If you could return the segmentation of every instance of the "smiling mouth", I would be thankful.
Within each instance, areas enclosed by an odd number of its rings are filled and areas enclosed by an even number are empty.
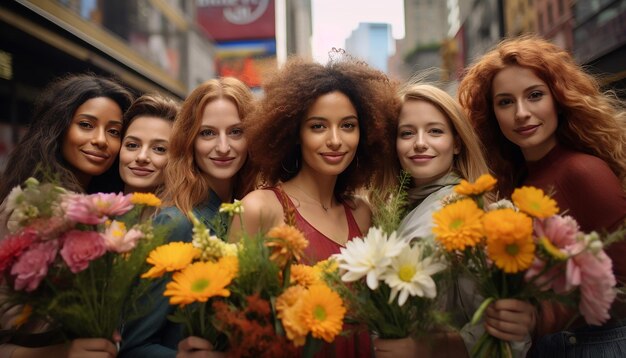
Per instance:
[[[525,134],[529,133],[541,126],[538,124],[536,125],[529,125],[521,127],[515,128],[514,130],[516,133]]]
[[[128,168],[134,175],[139,176],[146,176],[151,174],[155,171],[150,169],[144,168],[130,167]]]
[[[217,158],[209,158],[215,165],[220,166],[227,166],[231,164],[235,159],[235,157],[226,157],[222,158],[221,157]]]
[[[110,155],[107,153],[89,150],[82,150],[80,151],[84,154],[89,158],[90,158],[94,159],[98,161],[102,161],[106,160],[110,158]]]

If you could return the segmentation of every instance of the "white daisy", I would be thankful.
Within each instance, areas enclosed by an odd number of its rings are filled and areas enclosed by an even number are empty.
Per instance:
[[[388,268],[391,263],[392,258],[400,254],[409,245],[406,240],[397,237],[395,232],[388,236],[378,228],[371,228],[365,238],[356,238],[346,243],[346,247],[341,249],[341,253],[333,256],[338,262],[340,268],[345,272],[342,277],[342,281],[349,282],[357,281],[365,276],[368,287],[373,290],[378,287],[379,278]]]
[[[431,276],[445,269],[446,265],[442,262],[435,259],[431,256],[423,258],[423,246],[419,244],[415,244],[408,249],[403,250],[397,257],[393,258],[390,267],[381,277],[385,282],[392,289],[390,294],[389,303],[393,301],[399,293],[398,303],[400,307],[405,303],[409,296],[416,296],[429,298],[433,298],[437,295],[436,285]]]

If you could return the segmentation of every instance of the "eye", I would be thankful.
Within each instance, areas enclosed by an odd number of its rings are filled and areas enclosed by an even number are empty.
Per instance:
[[[199,132],[199,136],[204,137],[215,136],[216,134],[214,130],[210,129],[203,129]]]
[[[431,128],[429,131],[429,133],[436,135],[443,135],[445,133],[443,129],[439,128]]]
[[[409,138],[413,136],[414,134],[414,132],[409,130],[401,130],[398,134],[399,137],[402,138]]]
[[[115,137],[120,137],[121,135],[121,131],[119,129],[115,128],[112,128],[108,130],[108,133]]]
[[[139,148],[140,147],[139,144],[138,144],[134,142],[128,142],[123,146],[127,149],[130,150],[134,150]]]
[[[314,130],[321,130],[325,128],[325,126],[321,123],[314,123],[310,125],[310,128]]]
[[[242,136],[244,133],[243,129],[241,128],[234,128],[230,130],[230,135],[236,137]]]
[[[84,129],[93,129],[94,127],[90,122],[86,121],[80,121],[78,124],[78,126]]]
[[[158,154],[163,154],[167,153],[167,147],[163,146],[155,146],[154,148],[153,146],[153,151]]]
[[[530,93],[528,97],[531,100],[540,100],[544,95],[544,93],[540,91],[534,91]]]
[[[358,124],[354,122],[344,122],[341,127],[347,129],[352,129],[357,128]]]
[[[498,106],[506,106],[513,103],[514,102],[510,99],[508,98],[504,98],[497,101],[497,103]]]

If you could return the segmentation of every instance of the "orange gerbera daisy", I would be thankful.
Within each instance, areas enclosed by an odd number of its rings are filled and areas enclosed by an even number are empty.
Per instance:
[[[151,251],[146,261],[153,266],[151,269],[140,277],[145,278],[156,278],[160,277],[166,272],[178,271],[188,266],[194,259],[199,257],[202,252],[190,243],[178,242],[173,242],[168,244],[160,246]]]
[[[524,187],[515,189],[511,197],[514,204],[519,210],[526,213],[531,216],[538,218],[548,218],[558,213],[559,209],[555,200],[544,194],[543,190],[533,187],[524,186]]]
[[[266,244],[272,251],[270,259],[277,263],[280,267],[284,267],[289,260],[292,259],[299,261],[305,248],[308,246],[309,242],[299,230],[292,226],[283,224],[270,229],[266,235],[267,239]]]
[[[314,338],[320,338],[330,343],[341,332],[343,325],[343,320],[346,310],[342,300],[338,294],[325,285],[320,284],[309,287],[307,294],[302,299],[303,308],[302,306],[301,316],[304,322],[311,332]]]
[[[508,273],[515,273],[529,268],[533,261],[535,250],[535,246],[532,236],[532,219],[523,213],[516,212],[509,208],[491,211],[485,214],[483,221],[485,232],[487,239],[487,252],[489,257],[495,264],[499,268]]]
[[[320,273],[313,267],[301,264],[291,265],[290,274],[290,282],[300,285],[306,288],[312,285],[320,282]]]
[[[458,194],[468,196],[475,196],[480,195],[488,191],[492,190],[497,182],[495,178],[488,174],[484,174],[479,177],[474,183],[471,183],[466,180],[461,180],[460,184],[454,187],[454,191]]]
[[[209,298],[217,296],[226,297],[230,296],[230,291],[226,288],[231,282],[234,276],[233,272],[228,268],[224,267],[212,262],[196,262],[183,270],[174,274],[171,282],[166,285],[164,296],[170,297],[170,304],[183,306],[195,302],[206,302]]]
[[[463,250],[467,247],[472,247],[479,243],[483,236],[483,229],[481,219],[484,213],[472,199],[465,199],[453,203],[444,207],[435,213],[433,215],[434,226],[432,231],[436,235],[436,239],[442,244],[447,251]]]

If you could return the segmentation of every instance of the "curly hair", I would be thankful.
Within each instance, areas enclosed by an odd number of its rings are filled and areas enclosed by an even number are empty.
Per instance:
[[[165,189],[163,195],[165,204],[174,205],[186,214],[196,206],[207,200],[211,187],[208,179],[196,163],[195,158],[194,144],[201,127],[204,108],[210,103],[218,99],[225,99],[231,101],[236,107],[242,122],[246,123],[248,116],[254,105],[254,98],[252,93],[246,85],[238,79],[230,77],[207,80],[193,90],[184,102],[173,126],[170,143],[170,156],[164,172]],[[241,198],[253,189],[253,180],[254,172],[248,159],[234,179],[234,198]]]
[[[300,126],[308,110],[320,96],[333,92],[339,92],[347,96],[356,110],[359,124],[360,136],[355,158],[339,176],[334,189],[335,196],[340,199],[350,195],[358,188],[379,185],[383,183],[389,159],[393,153],[392,149],[395,133],[394,121],[399,113],[399,102],[395,96],[395,85],[381,72],[370,67],[346,55],[330,61],[325,65],[293,57],[263,85],[265,95],[245,125],[251,159],[260,170],[260,179],[267,185],[275,185],[295,177],[300,168],[297,164],[301,157],[301,150],[298,143]],[[273,155],[266,155],[268,151]]]
[[[596,156],[605,161],[620,179],[624,188],[626,185],[626,113],[622,104],[612,92],[602,92],[598,81],[579,66],[568,52],[545,40],[534,36],[525,36],[505,40],[475,62],[467,71],[458,88],[459,101],[464,108],[486,148],[490,152],[488,164],[499,180],[500,191],[510,193],[514,186],[519,184],[524,174],[524,158],[519,148],[504,137],[500,130],[493,110],[492,83],[496,74],[507,66],[515,65],[530,69],[549,86],[559,112],[559,121],[556,132],[557,141],[563,145],[578,151]]]
[[[462,109],[455,99],[444,91],[432,85],[416,83],[408,83],[401,88],[399,92],[401,102],[405,103],[409,101],[424,101],[433,105],[450,121],[455,139],[460,146],[460,152],[454,156],[452,168],[459,176],[470,181],[474,181],[481,175],[489,172],[484,155],[482,145],[471,124],[467,119]]]
[[[52,174],[58,175],[60,185],[70,190],[78,192],[110,192],[123,190],[123,186],[118,169],[118,160],[104,173],[92,179],[86,189],[82,187],[73,173],[70,166],[63,157],[61,149],[64,136],[77,109],[88,100],[99,97],[105,97],[115,101],[123,113],[128,109],[133,100],[133,95],[125,88],[114,80],[104,78],[91,74],[68,75],[50,83],[36,104],[31,122],[27,133],[12,152],[8,162],[7,168],[0,182],[0,201],[4,200],[12,188],[19,185],[29,177],[33,176],[40,180],[45,180],[44,176]],[[38,165],[41,170],[37,170]]]

